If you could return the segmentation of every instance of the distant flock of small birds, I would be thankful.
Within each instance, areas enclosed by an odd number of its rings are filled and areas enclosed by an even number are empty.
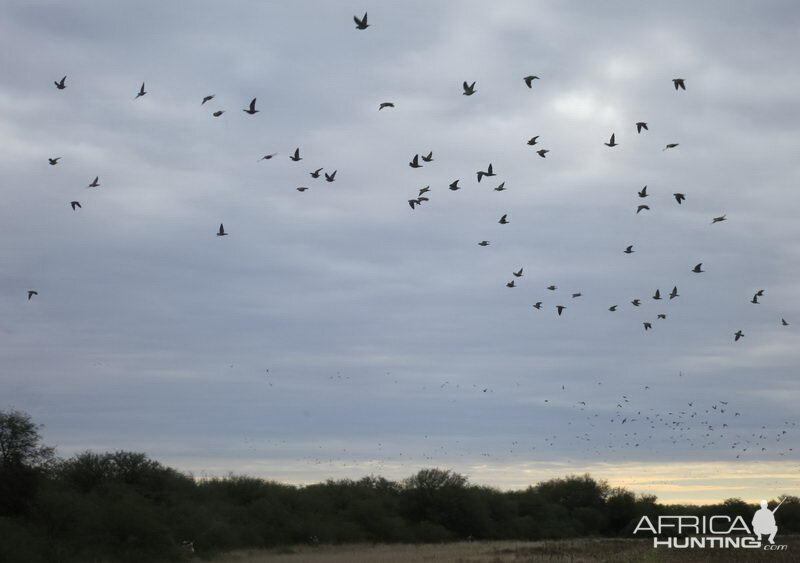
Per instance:
[[[428,195],[431,190],[430,186],[419,189],[417,195],[406,202],[413,211],[430,200]],[[433,151],[428,151],[427,155],[415,154],[408,164],[413,169],[423,168],[421,161],[426,164],[434,161]],[[492,163],[488,163],[486,170],[478,170],[476,174],[478,184],[485,178],[496,177]],[[369,26],[367,12],[360,18],[354,15],[353,19],[357,30],[366,30]],[[463,81],[462,87],[464,96],[472,96],[477,93],[476,82]],[[686,91],[686,78],[674,78],[672,81],[675,91]],[[257,98],[253,98],[243,112],[251,116],[257,114],[261,110],[256,109]],[[539,76],[529,75],[522,78],[527,88],[532,89],[535,80],[540,80]],[[649,130],[648,122],[640,121],[635,123],[637,135]],[[608,141],[602,144],[610,148],[615,148],[620,145],[616,140],[616,134],[612,133]],[[67,75],[54,83],[58,90],[65,90],[67,86]],[[136,100],[148,94],[144,81],[133,99]],[[677,192],[672,195],[679,206],[688,198],[685,194]],[[289,157],[294,163],[303,160],[299,147]],[[332,172],[324,172],[324,179],[328,182],[335,182],[337,170]],[[395,107],[394,102],[387,101],[379,104],[378,111]],[[447,187],[452,191],[457,191],[463,188],[459,185],[460,179],[456,179]],[[308,174],[314,179],[319,179],[325,168],[318,168]],[[536,135],[527,140],[527,146],[538,146],[540,136]],[[636,209],[636,214],[651,210],[648,204],[639,204]],[[69,203],[73,212],[83,208],[81,203],[76,200]],[[642,199],[649,197],[646,185],[636,193]],[[711,225],[727,220],[727,215],[723,214],[712,219]],[[221,237],[229,235],[221,222],[216,235]],[[506,225],[511,222],[506,213],[499,218],[498,224]],[[752,298],[751,303],[758,304],[758,297],[764,296],[764,290],[759,290]],[[540,148],[536,152],[543,160],[551,150]],[[201,106],[215,99],[215,94],[202,97]],[[698,274],[706,271],[702,269],[703,263],[699,263],[690,271]],[[555,307],[558,317],[568,308],[558,303]],[[86,186],[92,188],[100,187],[99,176]],[[746,335],[738,329],[734,334],[734,341],[738,341]],[[279,153],[269,153],[260,158],[259,161],[270,160]],[[50,166],[56,166],[62,157],[48,158]],[[676,285],[668,296],[670,300],[679,296]],[[504,181],[492,189],[499,192],[506,190]],[[664,151],[678,147],[679,143],[669,143],[664,146]],[[221,109],[213,112],[212,116],[216,118],[221,117],[226,111]],[[38,290],[28,290],[28,301],[34,296],[38,296]],[[492,243],[488,240],[481,240],[477,246],[488,247]],[[633,245],[628,245],[623,252],[627,254],[634,254]],[[516,280],[512,280],[506,283],[507,288],[517,288]],[[652,322],[643,322],[644,331],[652,330]],[[514,278],[522,278],[523,269],[513,272]],[[639,307],[642,301],[637,298],[630,302],[635,307]],[[660,292],[658,288],[651,299],[661,300]],[[302,186],[295,188],[300,192],[308,191],[309,187]],[[542,301],[533,304],[534,309],[542,309]],[[612,305],[607,309],[612,312],[617,311],[618,305]],[[656,319],[666,319],[666,314],[660,312]],[[788,326],[789,322],[781,318],[781,326]],[[545,289],[556,291],[558,287],[551,285]],[[579,298],[582,293],[573,293],[572,298]]]

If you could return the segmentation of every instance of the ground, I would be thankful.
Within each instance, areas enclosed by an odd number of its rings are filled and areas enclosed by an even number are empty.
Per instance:
[[[530,562],[611,563],[676,562],[683,561],[733,563],[746,563],[762,561],[776,563],[786,563],[800,560],[800,537],[796,536],[776,538],[776,543],[789,545],[784,551],[766,551],[754,549],[653,549],[651,541],[626,539],[587,539],[529,542],[502,541],[492,542],[464,542],[444,544],[389,545],[385,544],[295,546],[264,550],[244,550],[231,553],[212,559],[213,563],[302,563],[400,563],[423,562],[482,563]]]

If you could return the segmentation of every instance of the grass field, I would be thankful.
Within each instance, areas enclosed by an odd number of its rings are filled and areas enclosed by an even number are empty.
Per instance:
[[[613,539],[588,539],[530,542],[499,541],[495,542],[465,542],[444,544],[390,545],[297,546],[266,550],[238,551],[213,559],[213,563],[301,563],[367,563],[445,562],[462,563],[550,562],[591,563],[629,563],[685,561],[730,563],[771,562],[787,563],[800,560],[800,536],[776,538],[776,544],[788,544],[786,551],[765,551],[754,549],[653,549],[651,540]]]

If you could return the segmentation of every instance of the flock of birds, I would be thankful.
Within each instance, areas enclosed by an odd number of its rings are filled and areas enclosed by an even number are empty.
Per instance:
[[[585,414],[586,430],[570,436],[573,441],[593,446],[599,454],[601,449],[638,448],[642,442],[652,443],[657,437],[653,431],[667,429],[666,438],[673,443],[688,443],[692,446],[706,448],[716,444],[719,439],[727,439],[731,448],[737,451],[736,459],[748,451],[765,451],[770,443],[780,443],[795,424],[784,420],[784,428],[773,434],[764,427],[759,431],[748,434],[732,433],[729,427],[730,420],[741,415],[738,411],[731,412],[727,401],[718,401],[708,405],[695,407],[693,401],[676,408],[648,409],[635,406],[626,394],[615,399],[615,406],[602,405],[600,410],[609,414],[606,422],[600,413]],[[591,431],[604,422],[626,426],[627,432],[609,433],[609,441],[603,445]],[[413,212],[430,201],[432,188],[428,185],[418,190],[416,195],[406,201]],[[430,150],[425,153],[414,154],[408,164],[412,169],[420,169],[434,162],[434,152]],[[337,170],[327,171],[322,167],[308,172],[313,180],[323,179],[330,183],[336,180]],[[651,299],[656,302],[669,301],[681,297],[677,285],[673,285],[672,290],[663,297],[660,289],[655,289]],[[476,171],[477,183],[499,176],[490,162],[485,169]],[[536,135],[527,140],[527,145],[537,147],[536,154],[544,160],[551,149],[540,147],[540,136]],[[559,399],[559,405],[582,412],[590,407],[586,400],[571,403]],[[509,288],[516,288],[519,280],[525,276],[524,267],[510,273],[514,277],[505,284]],[[478,93],[477,81],[462,83],[463,95],[469,97]],[[366,12],[362,17],[353,16],[357,30],[364,31],[370,26]],[[252,117],[258,113],[256,97],[242,111]],[[675,78],[671,80],[676,91],[686,91],[686,78]],[[649,131],[648,122],[638,120],[635,124],[637,136]],[[613,131],[604,146],[614,150],[620,146]],[[532,89],[539,76],[529,75],[522,78],[526,87]],[[446,186],[452,193],[462,189],[459,177]],[[677,192],[672,194],[678,206],[687,201],[686,193]],[[378,104],[378,111],[395,109],[395,102],[387,101]],[[288,157],[295,163],[303,160],[299,146]],[[67,75],[53,83],[58,90],[67,89]],[[765,290],[758,289],[749,303],[760,304],[759,298],[765,297]],[[144,81],[133,99],[137,100],[148,94]],[[559,435],[544,437],[544,445],[554,447]],[[714,225],[728,220],[727,214],[712,217],[710,224]],[[700,275],[705,272],[702,261],[688,271]],[[650,196],[646,185],[636,193],[642,201]],[[636,215],[650,210],[649,205],[640,202],[636,208]],[[497,220],[500,225],[510,225],[509,213],[505,213]],[[221,222],[215,235],[222,237],[230,235]],[[68,202],[73,212],[83,208],[81,203],[77,200]],[[86,187],[98,189],[101,185],[98,175]],[[563,304],[555,304],[557,316],[562,315],[568,307]],[[199,105],[204,106],[216,98],[211,94],[203,97]],[[259,162],[272,160],[279,153],[269,153],[259,158]],[[223,109],[216,109],[210,114],[215,118],[221,118],[227,111]],[[628,255],[635,253],[634,244],[629,244],[621,252]],[[510,443],[509,454],[520,450],[519,441]],[[738,341],[746,335],[740,329],[733,333],[734,341]],[[506,191],[505,182],[501,182],[492,189],[498,192]],[[632,307],[641,307],[642,298],[635,298],[630,301]],[[40,294],[37,290],[27,290],[28,301]],[[48,158],[50,166],[57,166],[62,157]],[[667,143],[662,151],[675,149],[679,143]],[[644,321],[643,326],[646,332],[653,328],[652,321]],[[482,240],[477,243],[480,247],[489,247],[492,241]],[[538,310],[543,309],[543,301],[537,301],[532,307]],[[665,320],[668,314],[661,312],[656,315],[656,320]],[[582,292],[571,292],[571,299],[581,298]],[[608,307],[609,312],[616,312],[620,305],[614,304]],[[548,291],[557,292],[559,288],[553,284],[546,287]],[[439,387],[461,387],[446,381]],[[308,191],[309,187],[301,186],[296,189],[300,192]],[[783,326],[790,326],[782,317],[779,322]],[[482,394],[493,391],[488,387],[482,389]],[[318,457],[313,462],[322,464],[322,459]],[[442,445],[436,453],[441,453],[446,446]],[[788,448],[781,456],[794,450]],[[651,386],[644,386],[645,393]]]

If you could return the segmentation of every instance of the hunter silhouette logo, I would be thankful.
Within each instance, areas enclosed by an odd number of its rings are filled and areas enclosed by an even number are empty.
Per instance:
[[[632,534],[648,531],[653,535],[653,548],[665,547],[676,549],[699,548],[737,548],[760,549],[771,551],[782,551],[787,549],[788,545],[775,545],[774,539],[778,529],[774,514],[787,499],[783,499],[774,509],[769,509],[767,500],[761,500],[760,507],[754,514],[749,527],[743,516],[730,517],[726,515],[698,516],[680,515],[658,516],[654,523],[647,515],[642,517]],[[767,536],[768,545],[761,544],[763,535]]]
[[[760,504],[761,509],[757,510],[753,517],[752,522],[753,533],[755,534],[756,538],[760,540],[762,535],[769,535],[768,540],[770,544],[774,544],[774,538],[778,529],[775,520],[774,514],[786,499],[784,499],[772,510],[768,509],[768,500],[761,500]]]

